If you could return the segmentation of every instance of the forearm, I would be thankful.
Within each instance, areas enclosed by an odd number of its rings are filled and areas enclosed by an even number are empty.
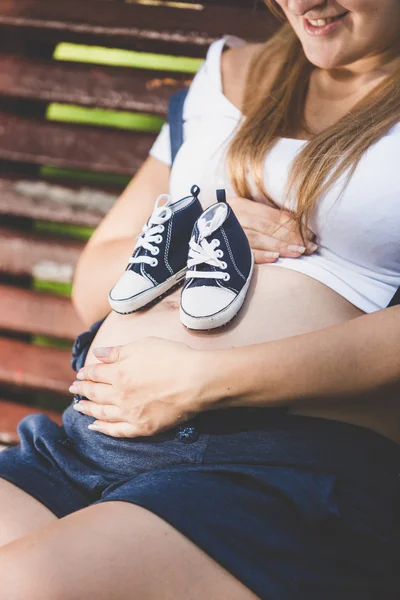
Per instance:
[[[271,406],[295,404],[323,403],[336,398],[353,396],[358,398],[388,386],[400,386],[400,307],[394,307],[321,330],[268,343],[221,351],[213,355],[214,373],[214,387],[220,400],[214,398],[212,408],[249,405],[254,406]]]
[[[89,325],[103,317],[109,312],[108,293],[125,269],[129,258],[135,245],[135,237],[139,234],[151,211],[157,196],[169,189],[169,168],[152,157],[148,157],[140,169],[96,230],[83,252],[76,269],[74,278],[73,301],[77,311],[85,323]]]
[[[133,236],[101,242],[85,249],[78,263],[75,274],[72,299],[76,310],[83,321],[88,326],[107,315],[110,310],[108,299],[108,293],[126,267],[128,259],[132,252],[134,244]]]

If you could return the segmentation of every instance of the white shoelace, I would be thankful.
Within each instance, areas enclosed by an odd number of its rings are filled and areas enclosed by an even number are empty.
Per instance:
[[[188,269],[203,264],[208,264],[223,270],[227,268],[226,262],[218,260],[223,256],[222,250],[215,250],[220,244],[218,240],[214,239],[209,243],[204,237],[198,244],[193,238],[190,240],[189,257],[187,264]],[[219,271],[204,271],[188,270],[186,274],[186,278],[222,279],[226,281],[230,278],[229,274]]]
[[[172,211],[169,206],[172,202],[171,196],[164,194],[157,198],[157,200],[152,214],[148,222],[144,226],[140,235],[134,238],[138,240],[135,246],[133,254],[140,248],[147,250],[154,256],[159,253],[159,248],[153,244],[162,243],[162,236],[160,235],[164,230],[164,224],[172,217]],[[132,256],[129,260],[129,264],[139,264],[143,263],[155,266],[158,261],[150,256],[142,256],[134,257]],[[163,206],[159,206],[160,202],[167,200]]]

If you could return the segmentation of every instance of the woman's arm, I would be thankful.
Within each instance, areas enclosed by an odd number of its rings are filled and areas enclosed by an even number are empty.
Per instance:
[[[249,406],[262,407],[310,404],[321,406],[336,399],[356,397],[358,402],[368,399],[371,392],[390,389],[398,393],[400,385],[400,307],[394,307],[321,330],[272,342],[233,349],[213,351],[195,350],[186,345],[156,338],[146,338],[121,347],[94,349],[95,355],[104,363],[87,366],[80,371],[70,391],[90,399],[74,405],[75,409],[98,419],[92,428],[114,437],[133,437],[150,435],[169,428],[202,411],[235,406]],[[154,365],[157,365],[157,377],[154,377]]]
[[[215,352],[208,365],[215,364],[212,370],[214,381],[207,384],[212,389],[216,389],[210,408],[251,405],[260,406],[313,404],[317,405],[336,398],[355,396],[359,399],[371,393],[387,387],[399,390],[400,384],[400,305],[367,315],[324,329],[267,343]]]
[[[139,234],[144,224],[151,213],[156,199],[160,194],[168,192],[170,168],[154,158],[149,157],[96,230],[85,248],[79,260],[75,273],[72,300],[77,311],[85,323],[89,325],[106,315],[110,309],[108,302],[108,293],[126,267],[128,259],[134,248],[134,237]]]

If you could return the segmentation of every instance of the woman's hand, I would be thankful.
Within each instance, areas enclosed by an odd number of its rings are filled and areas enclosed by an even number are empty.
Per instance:
[[[75,409],[96,419],[95,423],[89,427],[113,437],[130,437],[149,436],[170,428],[189,419],[206,408],[210,391],[206,375],[210,372],[210,365],[204,366],[208,356],[207,352],[193,349],[186,345],[157,338],[144,338],[137,342],[118,347],[94,349],[94,354],[103,364],[90,365],[80,370],[74,383],[69,389],[72,393],[84,396],[89,399],[73,405]]]
[[[253,251],[256,263],[269,263],[274,262],[280,257],[291,257],[295,258],[315,252],[317,245],[313,242],[315,237],[312,231],[308,229],[308,246],[306,250],[301,238],[298,226],[289,212],[274,208],[262,203],[238,197],[228,200],[238,219],[246,233]]]

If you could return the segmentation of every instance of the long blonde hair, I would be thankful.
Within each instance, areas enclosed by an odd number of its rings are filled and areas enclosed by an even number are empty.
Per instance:
[[[249,180],[249,175],[259,193],[268,197],[264,180],[263,167],[266,155],[276,142],[278,137],[294,137],[299,130],[308,131],[304,118],[304,110],[310,75],[314,67],[307,59],[298,38],[289,23],[285,23],[275,35],[264,44],[251,63],[244,96],[243,113],[246,118],[232,140],[228,154],[228,165],[234,188],[241,197],[252,198]],[[385,134],[400,120],[400,66],[393,75],[378,85],[338,122],[311,138],[293,162],[287,190],[287,198],[293,193],[297,200],[297,209],[294,215],[299,224],[305,241],[304,231],[309,222],[310,214],[319,198],[344,174],[348,172],[346,182],[350,179],[365,151]],[[263,83],[271,61],[280,68],[272,82]],[[280,17],[285,17],[273,0],[264,0],[270,10]]]

